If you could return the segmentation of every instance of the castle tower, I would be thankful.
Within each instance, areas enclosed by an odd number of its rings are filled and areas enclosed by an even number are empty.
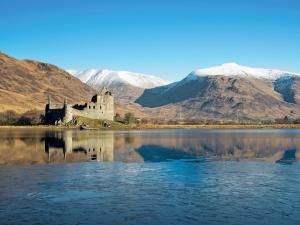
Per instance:
[[[105,87],[104,87],[98,92],[97,96],[99,96],[99,101],[101,98],[101,101],[100,101],[103,107],[102,110],[102,115],[101,115],[103,119],[107,120],[111,120],[112,121],[114,117],[114,98],[111,92]]]
[[[52,96],[48,95],[48,104],[50,108],[51,102],[51,97]]]
[[[97,94],[96,93],[97,98],[97,102],[100,104],[104,103],[102,102],[105,101],[105,96],[108,95],[106,94],[110,92],[108,90],[104,85],[104,88],[103,86]]]
[[[48,95],[48,105],[47,103],[45,108],[46,114],[51,108],[51,97],[52,96]]]
[[[64,112],[63,119],[63,123],[67,123],[71,121],[73,118],[72,108],[71,105],[67,104],[67,103],[66,99],[64,102],[64,106],[63,108]]]

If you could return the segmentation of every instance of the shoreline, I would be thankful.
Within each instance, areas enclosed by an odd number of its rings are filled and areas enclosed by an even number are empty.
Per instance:
[[[174,129],[193,130],[197,129],[202,130],[216,130],[237,129],[279,129],[277,130],[284,129],[300,129],[300,124],[281,124],[263,125],[259,124],[255,125],[256,124],[250,125],[162,125],[148,124],[145,124],[141,125],[124,127],[104,128],[99,128],[99,130],[132,130],[143,129],[147,130],[156,129]],[[51,129],[55,130],[68,129],[79,129],[79,127],[73,126],[49,126],[45,125],[27,126],[12,126],[6,125],[4,126],[0,126],[0,129]]]
[[[195,129],[204,130],[217,130],[236,129],[285,129],[300,129],[300,124],[278,124],[266,125],[262,125],[256,124],[258,125],[144,125],[143,124],[142,129],[184,129],[191,130]]]

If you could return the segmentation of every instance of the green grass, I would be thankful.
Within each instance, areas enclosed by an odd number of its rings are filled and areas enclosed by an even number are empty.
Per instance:
[[[120,122],[114,121],[102,120],[92,119],[84,117],[76,117],[76,119],[79,124],[83,124],[87,125],[91,128],[101,128],[105,129],[104,125],[106,121],[106,123],[110,123],[111,125],[110,129],[130,129],[137,128],[137,125],[135,124],[125,124]]]

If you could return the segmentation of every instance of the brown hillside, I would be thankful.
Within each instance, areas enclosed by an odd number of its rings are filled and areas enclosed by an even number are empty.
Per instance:
[[[300,82],[296,77],[292,85],[286,85],[280,90],[276,91],[271,81],[249,77],[245,78],[239,77],[213,76],[196,78],[192,80],[187,79],[182,81],[170,88],[158,87],[160,88],[146,90],[143,94],[136,102],[144,107],[152,108],[154,110],[159,108],[163,113],[172,107],[174,108],[168,112],[168,118],[174,117],[174,112],[177,112],[174,118],[192,119],[243,120],[247,119],[262,120],[270,120],[287,116],[295,119],[300,114],[299,95],[298,91]]]
[[[8,56],[0,52],[0,111],[10,110],[11,109],[21,113],[31,109],[43,110],[49,94],[54,102],[63,102],[65,98],[69,103],[83,102],[90,98],[94,91],[82,82],[65,71],[53,65],[45,63],[29,60],[18,60]]]

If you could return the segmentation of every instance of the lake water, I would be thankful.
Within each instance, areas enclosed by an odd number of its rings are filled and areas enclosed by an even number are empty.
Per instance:
[[[100,131],[13,129],[0,129],[0,224],[151,224],[233,224],[269,224],[273,225],[300,224],[300,150],[300,130],[236,130],[208,131],[192,130]]]

